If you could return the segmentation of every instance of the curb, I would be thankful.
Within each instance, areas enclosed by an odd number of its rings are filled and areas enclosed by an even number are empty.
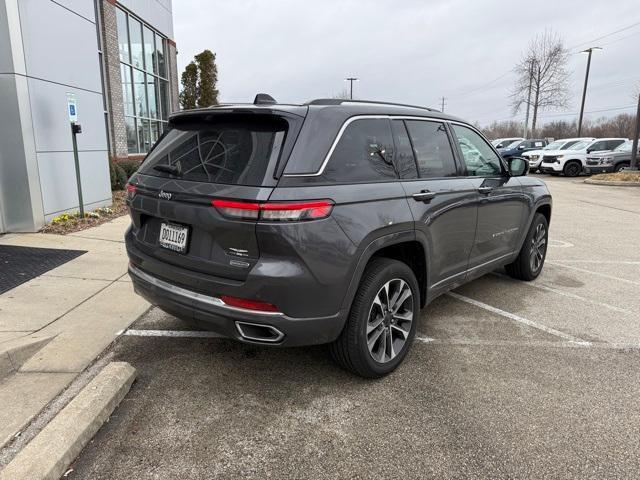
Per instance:
[[[130,389],[136,375],[135,369],[127,362],[112,362],[105,367],[10,463],[0,474],[0,480],[28,479],[33,480],[58,480],[64,473],[66,468],[78,455],[109,417]]]
[[[583,183],[595,185],[612,186],[635,187],[640,187],[640,182],[632,182],[610,181],[590,179],[586,179]]]
[[[53,339],[53,336],[47,336],[45,337],[31,335],[4,342],[0,346],[0,379],[19,370],[20,367],[51,340]]]

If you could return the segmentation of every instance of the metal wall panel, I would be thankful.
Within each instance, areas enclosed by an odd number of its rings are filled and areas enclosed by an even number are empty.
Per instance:
[[[48,152],[37,154],[41,178],[46,179],[42,184],[42,194],[45,207],[45,215],[48,221],[54,216],[66,211],[78,211],[78,199],[73,156],[65,152]],[[86,205],[94,204],[107,205],[111,203],[111,196],[107,158],[107,151],[101,152],[80,152],[79,156],[83,194],[83,200]]]
[[[101,93],[101,83],[96,29],[95,24],[59,5],[49,0],[21,0],[19,3],[26,72],[28,76]],[[87,3],[93,3],[88,0],[83,0]]]
[[[67,112],[67,92],[75,94],[77,103],[78,121],[81,125],[83,132],[77,136],[79,150],[107,150],[107,145],[102,98],[101,94],[76,89],[36,79],[29,79],[29,88],[36,146],[37,152],[50,151],[65,151],[72,152],[72,143],[69,122]]]

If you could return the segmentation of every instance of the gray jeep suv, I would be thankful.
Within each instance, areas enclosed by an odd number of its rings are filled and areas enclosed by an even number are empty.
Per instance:
[[[226,337],[254,344],[293,346],[329,343],[332,356],[343,367],[364,377],[379,377],[392,371],[403,361],[415,336],[421,309],[441,294],[504,265],[512,277],[530,281],[539,275],[545,258],[552,199],[543,181],[526,176],[528,163],[518,157],[505,162],[486,139],[471,124],[428,108],[375,102],[315,100],[303,105],[281,105],[261,93],[251,105],[226,105],[177,113],[169,119],[169,126],[127,185],[132,224],[125,237],[130,263],[129,270],[136,292],[169,313],[202,325]]]

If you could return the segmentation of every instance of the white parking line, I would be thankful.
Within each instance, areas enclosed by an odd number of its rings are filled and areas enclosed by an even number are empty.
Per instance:
[[[172,330],[146,330],[130,329],[123,332],[124,335],[129,336],[154,337],[177,337],[200,338],[224,338],[223,336],[214,332],[208,331]]]
[[[622,313],[633,315],[635,314],[628,310],[595,300],[564,291],[545,285],[533,283],[529,283],[528,286],[553,293],[564,297],[571,298],[603,307]],[[512,279],[506,275],[496,272],[492,272],[492,275],[509,280]]]
[[[535,340],[531,341],[503,340],[458,339],[436,339],[429,337],[417,336],[416,340],[426,344],[454,346],[502,347],[530,347],[553,348],[595,348],[609,350],[640,350],[640,344],[599,343],[564,341],[543,341]]]
[[[459,300],[481,308],[504,317],[537,329],[564,339],[570,342],[582,345],[590,345],[591,343],[563,332],[540,324],[525,318],[476,300],[453,292],[448,292],[447,295]]]
[[[555,261],[552,262],[548,261],[546,263],[556,266],[573,270],[598,276],[609,279],[631,284],[640,286],[640,282],[637,282],[630,280],[597,272],[595,272],[570,265],[566,265]]]
[[[558,261],[561,263],[577,263],[600,264],[610,264],[631,265],[640,265],[640,261],[613,260],[566,260],[565,259]]]

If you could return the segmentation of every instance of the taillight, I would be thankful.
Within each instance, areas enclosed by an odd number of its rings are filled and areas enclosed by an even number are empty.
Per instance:
[[[330,200],[318,200],[298,202],[277,202],[259,203],[235,201],[220,199],[214,199],[211,204],[221,213],[230,218],[250,220],[277,221],[300,221],[315,220],[325,218],[329,216],[333,207],[334,202]]]
[[[244,299],[242,298],[224,295],[220,296],[220,298],[226,305],[234,307],[258,311],[269,312],[279,312],[276,306],[272,304],[265,302],[257,300]]]
[[[134,196],[136,192],[137,188],[136,185],[129,183],[126,184],[127,196],[130,198]]]

